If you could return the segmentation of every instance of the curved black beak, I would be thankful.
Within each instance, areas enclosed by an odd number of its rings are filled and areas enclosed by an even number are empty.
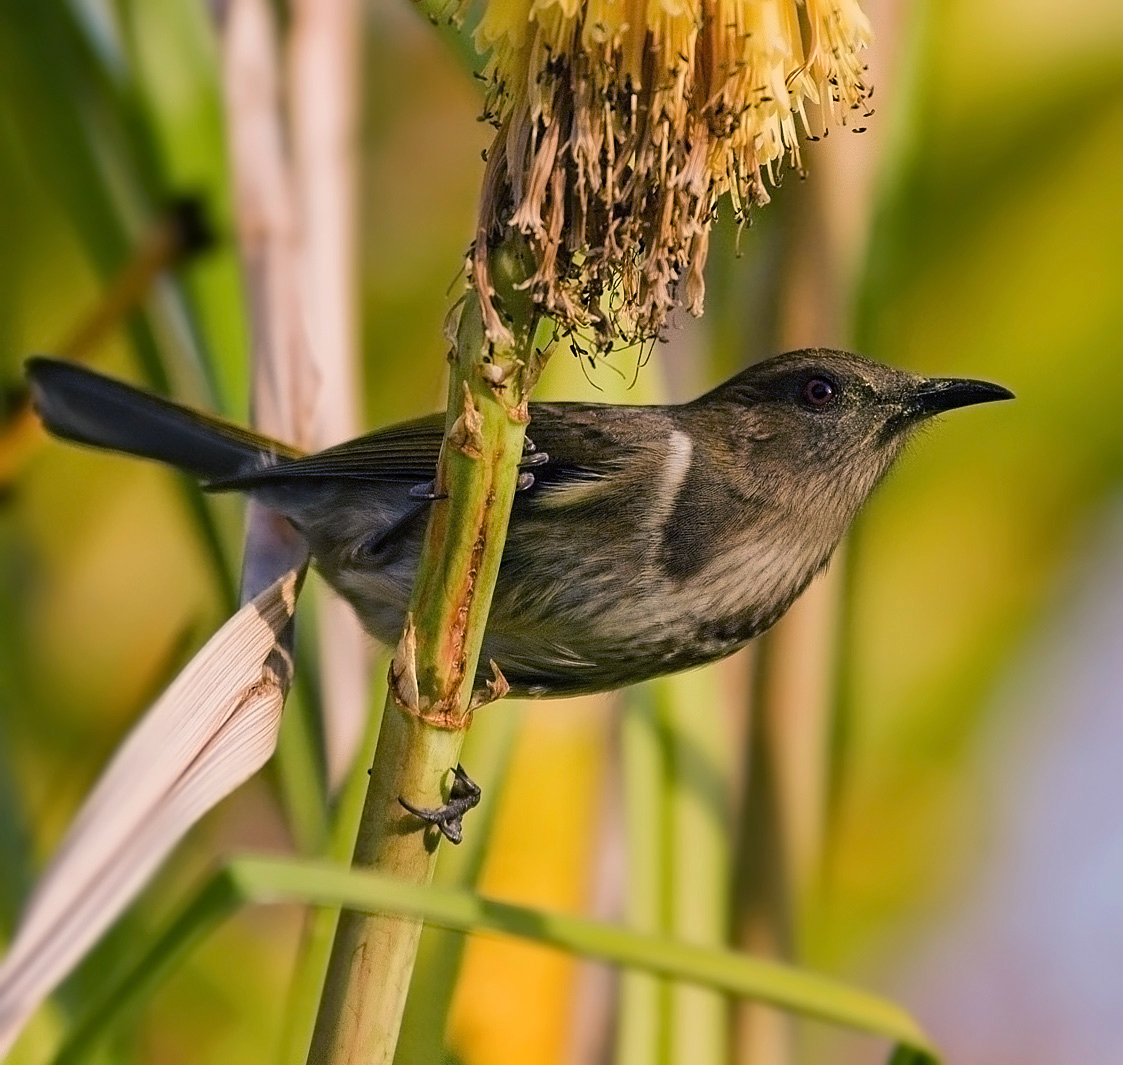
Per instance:
[[[922,381],[910,399],[911,413],[918,417],[936,414],[973,404],[1013,399],[1015,394],[1000,385],[978,380],[946,378],[934,378]]]

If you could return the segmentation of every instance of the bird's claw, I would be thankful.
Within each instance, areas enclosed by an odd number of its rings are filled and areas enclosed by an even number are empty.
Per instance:
[[[520,470],[545,464],[549,461],[549,455],[543,451],[539,451],[532,439],[528,436],[524,436],[522,455],[519,464]]]
[[[534,475],[528,472],[529,468],[540,466],[549,461],[549,455],[545,452],[537,451],[532,445],[524,453],[519,465],[520,472],[516,490],[521,491],[528,489],[534,484]],[[436,484],[435,480],[412,486],[409,491],[409,496],[414,499],[426,501],[434,501],[448,498],[447,492],[436,492]]]
[[[449,793],[449,800],[438,808],[430,809],[416,807],[400,796],[398,800],[401,806],[413,815],[428,824],[435,825],[444,836],[453,844],[459,844],[462,840],[462,817],[480,803],[481,789],[458,764],[453,770],[454,780]]]
[[[409,491],[410,498],[428,501],[434,501],[447,498],[447,493],[438,493],[436,490],[436,483],[435,480],[412,486]]]
[[[540,466],[549,462],[549,456],[546,452],[540,451],[529,437],[525,437],[522,456],[519,463],[519,473],[515,491],[524,491],[532,487],[535,482],[534,474],[529,472],[530,468]]]

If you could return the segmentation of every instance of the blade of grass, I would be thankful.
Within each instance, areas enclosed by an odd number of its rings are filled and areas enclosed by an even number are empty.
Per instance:
[[[72,221],[96,270],[107,280],[129,259],[145,231],[176,198],[177,191],[167,184],[139,90],[118,43],[100,36],[78,6],[59,0],[45,0],[40,4],[13,7],[11,23],[0,24],[0,30],[11,29],[11,41],[0,31],[0,77],[10,79],[9,88],[16,99],[35,100],[34,110],[16,111],[25,126],[24,143],[35,156],[35,165]],[[191,315],[175,285],[152,289],[147,312],[130,317],[128,329],[138,358],[151,384],[166,392],[173,381],[190,387],[176,391],[216,398],[212,361],[199,346]]]
[[[298,853],[310,855],[322,854],[329,823],[329,812],[325,803],[326,789],[321,752],[320,716],[308,683],[300,683],[290,692],[279,736],[276,755],[271,765],[287,825]],[[298,649],[296,674],[305,678],[304,655]]]
[[[243,857],[232,861],[210,882],[150,950],[140,964],[111,989],[70,1036],[55,1062],[76,1062],[88,1054],[125,1009],[134,1009],[169,968],[168,959],[179,954],[244,902],[340,906],[367,913],[389,913],[429,922],[454,931],[509,935],[678,980],[686,980],[730,994],[748,996],[822,1021],[885,1037],[905,1047],[910,1056],[897,1060],[934,1065],[939,1059],[924,1033],[904,1010],[869,993],[787,965],[752,958],[729,950],[702,947],[571,916],[509,904],[453,889],[407,883],[370,872],[283,858]]]
[[[87,1012],[71,1030],[54,1058],[54,1065],[77,1065],[90,1059],[92,1050],[98,1045],[110,1024],[129,1016],[166,977],[177,969],[185,957],[238,910],[242,903],[238,886],[228,878],[221,875],[210,880],[155,944],[125,976],[120,982],[103,988],[102,994],[87,1007]]]
[[[176,195],[186,191],[203,203],[218,237],[214,251],[179,276],[174,291],[183,309],[184,348],[198,349],[212,390],[216,409],[239,420],[245,416],[248,384],[245,354],[248,347],[246,313],[235,250],[226,235],[232,226],[231,195],[215,35],[206,6],[187,0],[169,0],[156,6],[141,0],[115,0],[122,42],[141,114],[154,139],[164,185]]]
[[[667,839],[664,832],[667,761],[651,684],[629,689],[622,694],[621,748],[625,819],[627,827],[627,883],[624,914],[627,925],[641,933],[656,934],[664,928],[664,896]],[[614,1052],[616,1065],[659,1065],[668,1045],[669,989],[665,983],[647,973],[628,971],[621,976],[619,1018]]]

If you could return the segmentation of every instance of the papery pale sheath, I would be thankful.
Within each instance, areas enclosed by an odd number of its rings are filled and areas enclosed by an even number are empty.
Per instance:
[[[0,964],[0,1057],[5,1055],[29,1017],[138,893],[154,869],[204,813],[264,765],[275,748],[283,701],[291,676],[291,664],[278,639],[292,619],[299,576],[290,571],[241,609],[208,642],[131,733],[101,777],[27,903],[8,954]]]

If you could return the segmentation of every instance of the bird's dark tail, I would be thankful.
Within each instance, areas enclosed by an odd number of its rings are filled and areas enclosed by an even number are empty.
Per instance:
[[[286,446],[223,421],[199,413],[71,362],[36,356],[25,365],[33,403],[46,428],[56,436],[81,443],[160,461],[211,482],[248,474],[283,458],[297,457],[299,453]]]

